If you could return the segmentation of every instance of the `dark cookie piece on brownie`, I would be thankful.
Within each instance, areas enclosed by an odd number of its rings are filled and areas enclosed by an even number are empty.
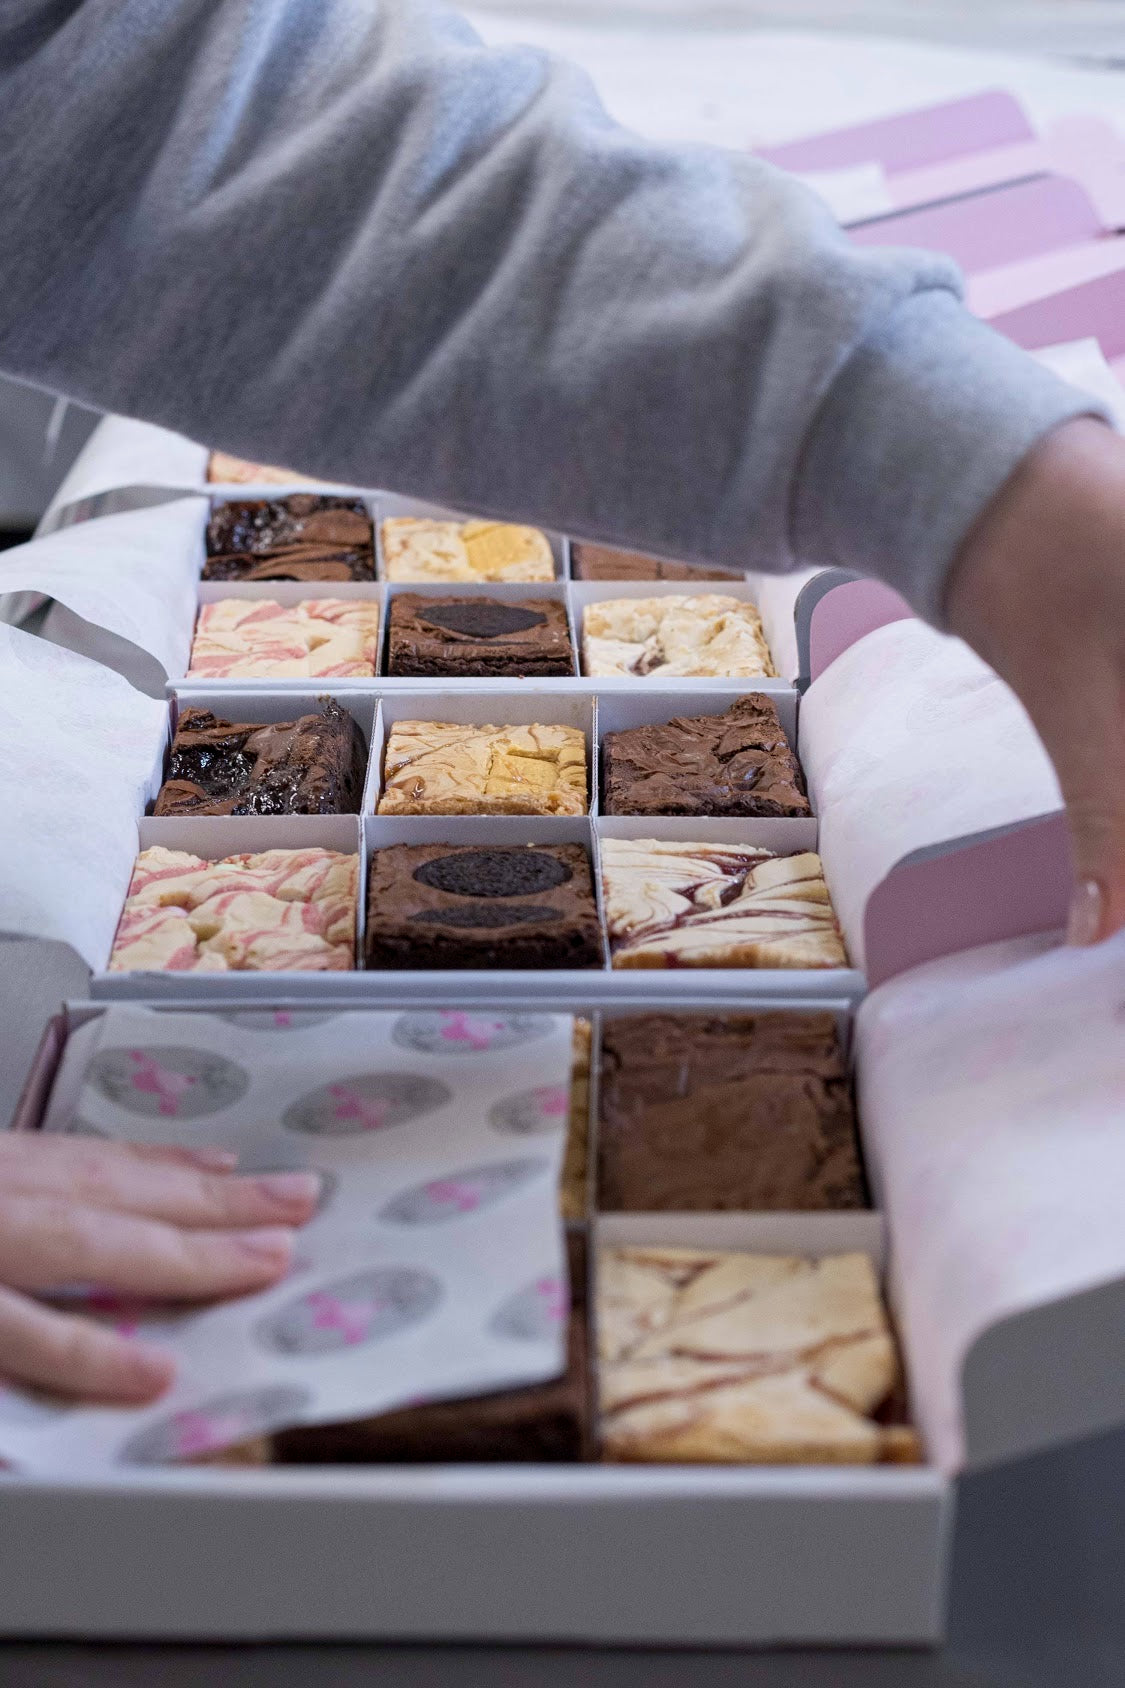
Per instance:
[[[558,599],[503,600],[481,597],[431,597],[418,593],[402,593],[390,598],[388,674],[399,677],[434,675],[477,677],[504,676],[571,676],[574,672],[573,650],[565,608]]]
[[[588,856],[579,845],[494,847],[429,845],[393,845],[373,852],[370,870],[367,931],[367,967],[372,969],[559,968],[601,966],[603,947]]]

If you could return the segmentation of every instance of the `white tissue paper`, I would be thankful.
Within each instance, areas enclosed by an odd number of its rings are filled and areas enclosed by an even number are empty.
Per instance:
[[[167,679],[186,673],[197,608],[198,585],[203,563],[207,503],[202,498],[188,498],[152,509],[115,515],[69,527],[0,554],[0,594],[28,591],[44,594],[93,627],[117,636],[154,659]],[[95,637],[87,654],[102,654]]]
[[[209,455],[208,448],[155,425],[119,416],[104,417],[53,496],[43,521],[49,525],[55,514],[69,505],[102,493],[128,487],[203,489]]]
[[[147,1142],[221,1146],[239,1151],[241,1172],[316,1168],[325,1180],[320,1210],[298,1236],[297,1261],[285,1281],[268,1291],[197,1310],[150,1308],[92,1289],[74,1292],[94,1317],[174,1354],[179,1368],[171,1391],[153,1407],[120,1409],[61,1405],[17,1389],[0,1390],[0,1458],[27,1471],[76,1475],[191,1458],[282,1426],[364,1417],[397,1407],[538,1383],[563,1372],[569,1301],[557,1189],[568,1123],[573,1024],[571,1016],[454,1011],[336,1013],[258,1009],[196,1015],[115,1005],[71,1036],[44,1128]]]
[[[819,849],[835,907],[855,966],[864,965],[864,912],[869,895],[901,858],[917,849],[1061,808],[1061,798],[1054,770],[1029,719],[1014,693],[960,641],[942,636],[920,621],[907,619],[879,628],[847,650],[814,682],[801,702],[800,753],[819,816]]]
[[[137,818],[159,786],[168,719],[167,703],[142,696],[112,671],[5,624],[0,628],[0,932],[65,941],[94,969],[105,967],[137,850]]]
[[[918,1420],[935,1463],[952,1471],[965,1457],[960,1384],[961,1365],[975,1337],[1006,1316],[1125,1275],[1121,1193],[1125,1177],[1125,1135],[1122,1131],[1124,934],[1090,950],[1056,947],[1057,939],[1041,936],[993,945],[914,969],[877,989],[860,1008],[857,1025],[857,1067],[866,1152],[890,1220],[894,1279]]]

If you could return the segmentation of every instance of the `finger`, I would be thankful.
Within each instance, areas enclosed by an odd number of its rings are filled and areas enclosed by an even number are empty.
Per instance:
[[[156,1220],[101,1208],[79,1206],[58,1196],[18,1195],[0,1197],[0,1282],[21,1291],[52,1291],[81,1282],[161,1300],[203,1300],[244,1294],[268,1286],[284,1275],[291,1262],[294,1237],[290,1229],[266,1228],[246,1231],[182,1229]]]
[[[237,1166],[239,1157],[234,1151],[210,1146],[188,1147],[177,1145],[150,1145],[114,1140],[103,1140],[50,1132],[18,1132],[0,1133],[0,1159],[5,1163],[5,1173],[9,1161],[50,1154],[76,1142],[97,1142],[109,1154],[127,1155],[134,1158],[185,1165],[218,1172],[231,1171]]]
[[[187,1227],[241,1228],[259,1225],[301,1225],[314,1213],[320,1193],[320,1178],[314,1173],[293,1171],[243,1178],[137,1154],[125,1145],[111,1145],[83,1139],[62,1138],[19,1157],[10,1157],[3,1171],[5,1192],[64,1197],[80,1205],[138,1214]]]
[[[94,1403],[112,1405],[141,1405],[159,1398],[171,1384],[176,1369],[173,1359],[157,1350],[127,1340],[83,1318],[51,1309],[0,1287],[0,1373],[11,1381]]]

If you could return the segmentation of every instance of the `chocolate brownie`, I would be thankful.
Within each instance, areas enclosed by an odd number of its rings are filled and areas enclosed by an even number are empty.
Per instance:
[[[575,1462],[591,1456],[591,1436],[585,1242],[581,1232],[570,1231],[567,1238],[571,1297],[567,1369],[561,1376],[544,1383],[472,1397],[412,1406],[355,1422],[302,1427],[280,1433],[273,1438],[275,1460],[292,1464],[346,1463]]]
[[[171,747],[167,776],[154,806],[154,815],[261,815],[358,813],[366,771],[367,745],[353,717],[330,699],[320,715],[309,714],[293,721],[264,724],[228,722],[201,708],[182,710]]]
[[[667,580],[671,581],[714,580],[742,581],[745,572],[712,565],[697,565],[658,558],[644,554],[614,549],[579,541],[571,541],[571,574],[578,579],[601,580]]]
[[[215,504],[207,529],[204,580],[374,581],[376,577],[373,525],[361,500],[308,493],[275,500],[235,501]]]
[[[604,813],[611,815],[692,815],[746,817],[805,817],[811,813],[799,764],[782,729],[775,706],[768,697],[758,694],[741,697],[722,714],[673,718],[667,722],[608,733],[603,738]]]
[[[595,967],[604,963],[601,934],[588,856],[580,845],[502,846],[406,844],[377,849],[371,858],[365,963],[369,969],[504,969]]]
[[[602,1031],[598,1205],[605,1210],[644,1211],[780,1210],[784,1211],[854,1209],[866,1205],[853,1101],[844,1059],[831,1012],[774,1012],[725,1016],[658,1014],[608,1019]]]
[[[406,677],[435,675],[457,677],[572,676],[576,671],[565,606],[555,599],[504,601],[486,597],[428,596],[411,593],[391,598],[389,609],[389,675]]]

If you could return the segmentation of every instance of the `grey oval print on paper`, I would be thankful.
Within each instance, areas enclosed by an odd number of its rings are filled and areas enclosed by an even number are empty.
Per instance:
[[[338,1017],[334,1012],[303,1010],[285,1008],[267,1009],[228,1010],[217,1017],[238,1028],[258,1032],[287,1032],[300,1030],[325,1023]]]
[[[546,1085],[516,1093],[493,1104],[489,1112],[489,1124],[496,1130],[506,1134],[521,1135],[539,1135],[563,1130],[568,1122],[570,1095],[568,1085]]]
[[[428,1225],[446,1222],[473,1214],[496,1203],[542,1174],[551,1165],[547,1159],[539,1157],[521,1159],[472,1167],[403,1191],[384,1206],[377,1217],[387,1222],[408,1225]]]
[[[119,1455],[120,1463],[149,1466],[196,1458],[296,1422],[314,1399],[312,1390],[288,1385],[266,1385],[254,1390],[236,1391],[214,1397],[195,1408],[183,1409],[145,1428],[127,1442]]]
[[[391,1036],[399,1046],[430,1054],[451,1055],[470,1055],[510,1048],[542,1037],[552,1029],[552,1016],[540,1014],[504,1015],[458,1010],[406,1013],[396,1023]]]
[[[453,1098],[450,1088],[442,1082],[424,1075],[390,1072],[379,1072],[345,1077],[310,1093],[287,1109],[281,1120],[287,1130],[323,1136],[356,1136],[379,1131],[414,1120],[446,1105]]]
[[[406,1267],[384,1267],[359,1273],[300,1295],[258,1326],[257,1340],[268,1349],[287,1354],[317,1356],[393,1336],[430,1316],[443,1296],[440,1280],[428,1270]]]
[[[127,1111],[149,1118],[195,1118],[218,1112],[239,1100],[250,1087],[249,1075],[238,1065],[207,1051],[173,1046],[138,1047],[101,1050],[91,1063],[88,1080],[105,1099]]]
[[[568,1296],[565,1284],[556,1274],[544,1274],[505,1300],[490,1321],[489,1328],[494,1335],[520,1341],[537,1341],[554,1339],[568,1314]]]

